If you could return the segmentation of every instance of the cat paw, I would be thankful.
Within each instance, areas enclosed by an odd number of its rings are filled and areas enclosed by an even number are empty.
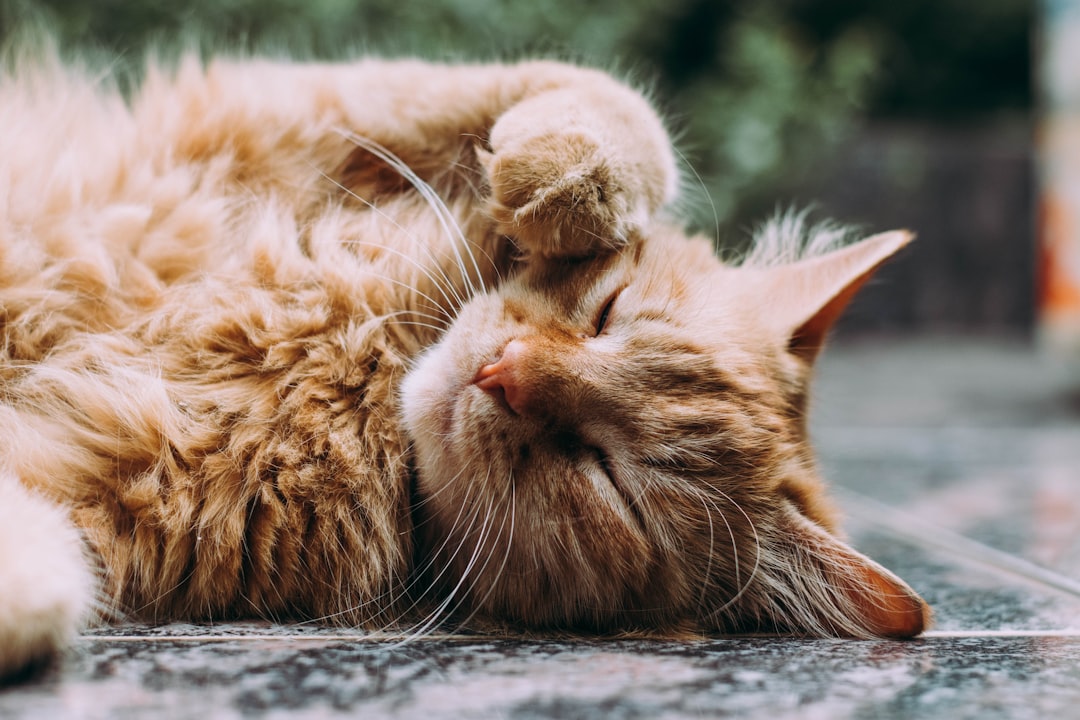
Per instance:
[[[491,190],[489,209],[500,233],[512,237],[522,251],[546,257],[583,257],[624,247],[642,230],[648,218],[649,203],[616,159],[605,153],[602,144],[584,133],[561,133],[551,132],[490,152],[477,150],[487,171]]]
[[[82,554],[82,541],[62,510],[20,487],[14,479],[0,472],[0,682],[19,677],[49,663],[60,654],[89,617],[94,595],[95,580]]]

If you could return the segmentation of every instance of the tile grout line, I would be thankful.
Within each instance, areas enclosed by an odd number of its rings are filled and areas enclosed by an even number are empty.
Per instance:
[[[1008,630],[986,631],[982,630],[968,631],[927,631],[921,637],[929,639],[995,638],[1080,638],[1080,630],[1069,629],[1067,630]]]
[[[162,635],[85,635],[78,636],[80,641],[114,642],[119,644],[141,642],[197,642],[216,643],[234,641],[264,642],[269,641],[306,641],[374,643],[400,643],[407,638],[396,636],[365,636],[342,634],[319,635],[301,634],[202,635],[190,634]],[[936,630],[923,633],[920,639],[1008,638],[1060,638],[1065,639],[1080,638],[1080,629],[1064,629],[1060,630]],[[548,638],[525,638],[514,636],[490,636],[486,637],[441,635],[409,640],[409,643],[431,641],[483,641],[546,642]],[[661,642],[685,642],[690,644],[715,641],[755,639],[771,639],[779,641],[797,639],[804,642],[808,638],[796,638],[787,636],[735,635],[686,640],[655,638],[650,640]],[[623,639],[601,638],[580,638],[588,643],[607,640],[619,641]],[[635,641],[648,643],[650,639],[640,638]],[[839,638],[820,638],[829,642]],[[564,639],[558,639],[559,642],[574,642]]]

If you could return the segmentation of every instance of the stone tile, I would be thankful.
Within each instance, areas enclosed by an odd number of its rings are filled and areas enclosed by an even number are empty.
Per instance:
[[[896,509],[896,518],[909,518],[924,526],[935,526],[1080,580],[1080,426],[1076,429],[1052,428],[1039,431],[944,428],[938,430],[830,428],[817,432],[816,441],[825,477],[839,489],[853,491]]]
[[[19,691],[0,692],[0,716],[7,718],[99,718],[384,717],[421,718],[687,718],[691,717],[848,718],[872,717],[1027,718],[1063,717],[1080,698],[1080,637],[982,637],[974,638],[932,638],[910,642],[868,642],[758,638],[708,640],[692,642],[624,641],[419,640],[401,647],[380,642],[290,638],[233,639],[215,642],[88,638],[62,674],[51,675]]]

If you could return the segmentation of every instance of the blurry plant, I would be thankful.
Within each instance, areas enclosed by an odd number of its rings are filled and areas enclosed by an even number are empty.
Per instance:
[[[691,167],[706,181],[699,185],[690,171],[687,185],[698,224],[725,235],[785,202],[792,188],[805,187],[816,169],[876,105],[898,113],[915,106],[932,113],[936,107],[992,104],[1004,94],[1015,102],[1026,102],[1026,34],[1033,0],[915,0],[894,4],[863,0],[620,0],[512,2],[508,0],[443,0],[439,4],[386,0],[194,0],[166,3],[153,0],[0,0],[0,35],[6,36],[28,17],[43,17],[64,48],[102,47],[121,54],[137,66],[145,47],[197,41],[205,47],[285,53],[295,57],[337,57],[363,52],[447,59],[513,58],[536,54],[576,59],[615,69],[638,81],[655,81],[655,96],[669,116]],[[1006,84],[987,77],[979,62],[991,64]]]
[[[705,184],[721,228],[747,216],[759,218],[778,202],[778,195],[800,183],[816,162],[845,138],[862,114],[880,68],[881,52],[872,28],[854,24],[826,42],[813,42],[769,3],[757,3],[718,29],[715,57],[679,87],[670,103],[684,114],[686,150],[697,172],[708,180]],[[711,221],[699,213],[701,222]]]

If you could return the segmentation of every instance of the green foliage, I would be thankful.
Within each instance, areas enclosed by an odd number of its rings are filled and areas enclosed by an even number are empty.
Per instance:
[[[9,36],[29,21],[46,23],[65,49],[101,48],[139,63],[146,47],[197,46],[321,58],[341,57],[365,52],[447,59],[512,58],[537,54],[575,59],[608,67],[654,86],[654,95],[670,118],[692,170],[705,178],[694,208],[702,225],[723,232],[784,202],[787,190],[812,178],[814,169],[868,114],[963,118],[1004,108],[1024,109],[1030,102],[1028,49],[1033,0],[911,0],[902,4],[869,0],[569,0],[444,0],[438,4],[390,0],[198,0],[168,3],[151,0],[0,0],[0,35]]]

